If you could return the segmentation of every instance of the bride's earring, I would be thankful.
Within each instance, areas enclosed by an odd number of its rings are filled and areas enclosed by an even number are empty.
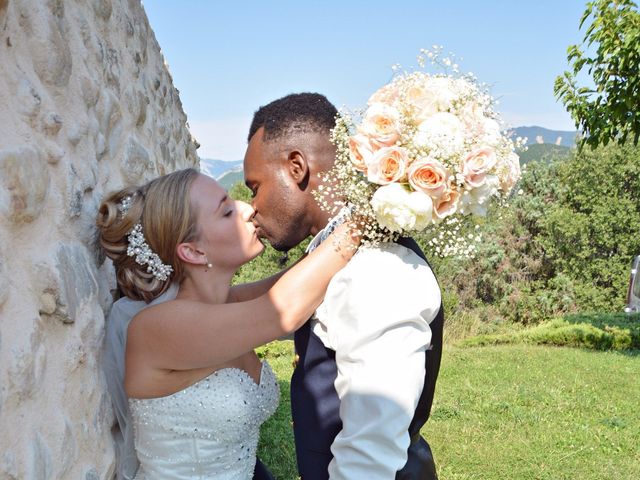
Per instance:
[[[207,258],[205,256],[205,268],[206,266],[205,272],[209,270],[206,269],[211,269],[213,265],[209,262]]]

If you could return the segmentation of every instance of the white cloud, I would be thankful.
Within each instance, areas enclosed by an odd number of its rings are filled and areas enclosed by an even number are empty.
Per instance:
[[[241,160],[244,156],[247,144],[246,138],[250,127],[251,118],[229,118],[227,119],[221,119],[198,121],[189,120],[189,123],[191,132],[201,146],[198,150],[198,155],[202,158],[229,160]]]

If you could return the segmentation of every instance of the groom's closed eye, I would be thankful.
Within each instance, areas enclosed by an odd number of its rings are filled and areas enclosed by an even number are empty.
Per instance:
[[[258,187],[257,185],[250,184],[246,184],[246,185],[249,189],[251,192],[252,199],[253,197],[254,199],[257,193]]]

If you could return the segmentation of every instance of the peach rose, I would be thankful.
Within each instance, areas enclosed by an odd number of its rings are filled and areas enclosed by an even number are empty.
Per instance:
[[[447,187],[449,174],[444,166],[436,160],[428,159],[418,160],[410,165],[408,172],[408,179],[410,184],[416,191],[420,191],[427,194],[434,199],[439,199]]]
[[[459,192],[454,188],[447,188],[443,193],[441,197],[434,203],[434,213],[437,218],[442,219],[447,217],[456,213],[460,196]]]
[[[399,113],[394,107],[381,103],[373,103],[367,110],[361,126],[358,128],[359,132],[369,137],[371,144],[376,147],[393,146],[399,137]]]
[[[467,184],[471,187],[477,188],[484,184],[488,171],[492,169],[496,163],[496,156],[494,150],[489,147],[483,147],[470,152],[464,159],[462,165],[462,174]]]
[[[367,103],[369,106],[375,103],[379,103],[392,104],[398,97],[398,93],[396,89],[392,83],[385,85],[376,91],[369,99]]]
[[[367,163],[369,162],[372,155],[372,149],[367,136],[360,134],[349,137],[350,158],[356,169],[363,172],[367,172]]]
[[[407,157],[406,150],[400,147],[392,146],[394,147],[384,147],[375,152],[371,157],[367,167],[367,176],[369,181],[377,184],[384,185],[395,182],[404,177],[406,169]]]

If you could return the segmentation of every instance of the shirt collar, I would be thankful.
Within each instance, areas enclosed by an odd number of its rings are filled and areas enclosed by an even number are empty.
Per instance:
[[[321,243],[325,241],[332,232],[340,225],[345,221],[350,212],[350,208],[345,206],[341,209],[337,215],[330,219],[325,228],[320,231],[311,241],[306,249],[306,253],[310,253],[318,247]]]

